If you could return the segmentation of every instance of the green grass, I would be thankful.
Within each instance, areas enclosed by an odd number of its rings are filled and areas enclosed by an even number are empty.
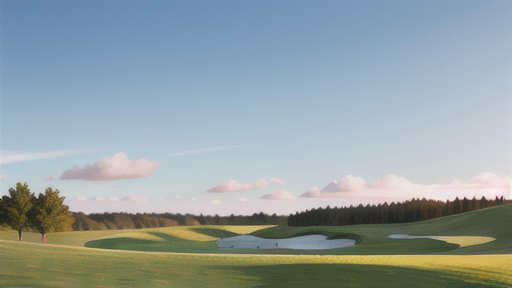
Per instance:
[[[280,226],[254,232],[253,235],[264,238],[286,238],[313,232],[332,237],[341,234],[355,234],[361,237],[361,244],[353,247],[343,249],[339,254],[364,255],[372,255],[386,254],[390,255],[401,254],[419,254],[432,253],[462,255],[501,254],[512,254],[512,204],[499,206],[420,222],[397,224],[383,224],[369,225],[306,227],[286,227]],[[484,244],[454,249],[459,246],[455,244],[449,244],[435,240],[425,239],[417,239],[411,240],[386,238],[392,234],[403,234],[433,236],[484,236],[496,238],[497,240]]]
[[[190,228],[190,230],[203,234],[214,237],[219,238],[226,238],[235,236],[240,234],[229,231],[212,227],[213,228],[207,227],[196,227],[194,228]]]
[[[156,228],[152,229],[72,232],[53,233],[48,235],[48,245],[35,245],[28,242],[40,243],[41,235],[37,233],[24,233],[25,243],[18,243],[16,231],[0,231],[0,282],[0,286],[60,287],[314,287],[318,286],[331,287],[395,287],[512,287],[511,271],[512,235],[512,204],[421,222],[401,224],[309,227],[274,227],[256,231],[253,235],[268,238],[283,238],[320,233],[332,238],[346,237],[359,238],[359,244],[353,247],[328,250],[218,250],[215,241],[200,241],[202,236],[186,240],[177,236],[187,235],[186,230],[218,238],[234,236],[228,227],[217,226]],[[408,240],[386,238],[391,234],[405,234],[447,236],[491,236],[498,240],[484,244],[460,248],[456,245],[429,239]],[[254,255],[264,253],[297,254],[302,255]],[[471,256],[478,254],[508,254],[504,255]],[[178,252],[195,254],[175,254],[158,252]]]
[[[351,226],[291,227],[278,226],[253,232],[254,236],[273,239],[315,234],[323,234],[332,239],[345,237],[356,240],[357,245],[345,248],[325,250],[234,250],[228,249],[218,250],[214,241],[202,242],[184,240],[165,233],[166,230],[147,230],[148,233],[159,237],[165,241],[156,241],[125,237],[95,240],[85,243],[85,247],[141,251],[177,252],[186,253],[268,254],[303,255],[415,255],[438,254],[463,255],[494,254],[512,254],[512,204],[486,209],[421,222],[398,224],[357,225]],[[446,236],[484,236],[493,237],[498,240],[483,244],[461,248],[457,245],[430,239],[391,239],[386,237],[391,234],[400,234]],[[207,226],[190,228],[192,231],[219,238],[230,237],[238,234],[226,230],[222,227]]]
[[[491,267],[480,265],[481,259],[467,259],[468,256],[416,256],[405,258],[370,256],[307,256],[219,255],[154,253],[104,250],[74,247],[59,247],[48,245],[36,245],[24,243],[0,241],[1,260],[0,265],[0,286],[59,287],[319,287],[413,287],[505,287],[512,284],[507,270],[501,271],[495,267],[507,266],[505,261],[496,257],[489,259]],[[434,262],[430,268],[421,263],[414,265],[422,257],[431,257],[424,260],[428,263]],[[474,272],[474,274],[463,273],[453,270],[454,268]],[[459,260],[451,257],[466,257]],[[477,272],[487,269],[484,274]]]

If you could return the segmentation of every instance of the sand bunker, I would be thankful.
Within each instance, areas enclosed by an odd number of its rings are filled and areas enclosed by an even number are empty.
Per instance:
[[[464,247],[482,244],[490,242],[497,239],[491,237],[477,236],[412,236],[405,234],[395,234],[388,236],[388,238],[397,239],[414,239],[425,238],[437,240],[460,245],[460,247]]]
[[[239,235],[237,236],[231,237],[218,240],[217,243],[218,248],[229,249],[289,249],[312,250],[318,250],[331,249],[354,246],[355,244],[355,240],[349,239],[340,239],[328,240],[326,235],[310,235],[284,239],[265,239],[250,235]]]

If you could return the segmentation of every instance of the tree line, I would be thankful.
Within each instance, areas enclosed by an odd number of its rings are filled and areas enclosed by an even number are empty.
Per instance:
[[[16,188],[9,188],[9,196],[5,195],[0,200],[0,225],[3,226],[7,225],[18,232],[18,239],[22,242],[22,232],[30,230],[39,232],[42,236],[42,243],[46,243],[46,234],[52,232],[71,231],[75,219],[69,211],[69,207],[63,204],[65,197],[59,197],[59,190],[52,190],[52,188],[47,188],[44,194],[40,193],[37,198],[30,190],[27,184],[17,183]]]
[[[123,213],[95,213],[87,215],[81,212],[72,214],[76,221],[73,225],[73,231],[103,230],[134,229],[163,227],[176,226],[214,225],[287,225],[288,216],[278,216],[275,214],[269,215],[262,212],[254,214],[250,216],[236,216],[232,214],[229,216],[220,216],[217,214],[213,216],[200,214],[199,216],[189,214],[157,213],[139,213],[135,214]]]
[[[453,201],[440,201],[421,199],[413,199],[409,201],[388,204],[368,205],[364,206],[362,205],[338,208],[337,207],[331,208],[330,207],[307,210],[301,213],[291,214],[288,219],[288,225],[301,227],[306,226],[336,226],[347,225],[401,223],[421,221],[471,211],[488,207],[500,205],[510,202],[502,197],[492,200],[488,200],[483,196],[479,201],[474,197],[470,200],[464,197],[461,201],[458,197]]]

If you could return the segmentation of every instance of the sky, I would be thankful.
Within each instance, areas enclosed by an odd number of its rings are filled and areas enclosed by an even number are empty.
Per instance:
[[[19,182],[28,184],[32,192],[39,194],[49,187],[60,191],[71,211],[90,213],[117,212],[144,212],[218,215],[250,215],[261,212],[282,215],[313,208],[373,204],[422,198],[441,200],[503,196],[511,199],[512,126],[511,109],[512,1],[10,1],[0,0],[0,195],[4,195]]]

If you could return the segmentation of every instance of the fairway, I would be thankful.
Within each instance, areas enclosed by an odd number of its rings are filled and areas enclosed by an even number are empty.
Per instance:
[[[335,287],[342,283],[347,287],[412,287],[512,287],[511,272],[511,228],[512,204],[416,223],[375,225],[303,227],[255,226],[187,226],[133,230],[66,232],[50,234],[46,245],[40,244],[40,233],[24,233],[24,242],[15,241],[16,231],[0,231],[1,260],[0,265],[0,286],[56,286],[171,287],[307,287],[318,285]],[[288,238],[304,235],[321,234],[333,239],[341,237],[351,237],[358,240],[356,246],[329,250],[303,250],[281,249],[266,250],[218,249],[215,240],[248,232],[267,239]],[[451,236],[457,244],[431,239],[391,239],[387,237],[392,234]],[[485,242],[486,237],[496,238],[495,241]]]
[[[256,287],[308,287],[320,283],[324,286],[335,287],[342,283],[348,287],[412,287],[502,287],[512,285],[510,277],[510,255],[466,256],[365,256],[267,255],[231,255],[179,254],[101,250],[76,247],[66,247],[1,241],[2,260],[0,266],[2,287],[11,285],[26,286],[51,286],[74,287],[106,286],[123,287]]]

